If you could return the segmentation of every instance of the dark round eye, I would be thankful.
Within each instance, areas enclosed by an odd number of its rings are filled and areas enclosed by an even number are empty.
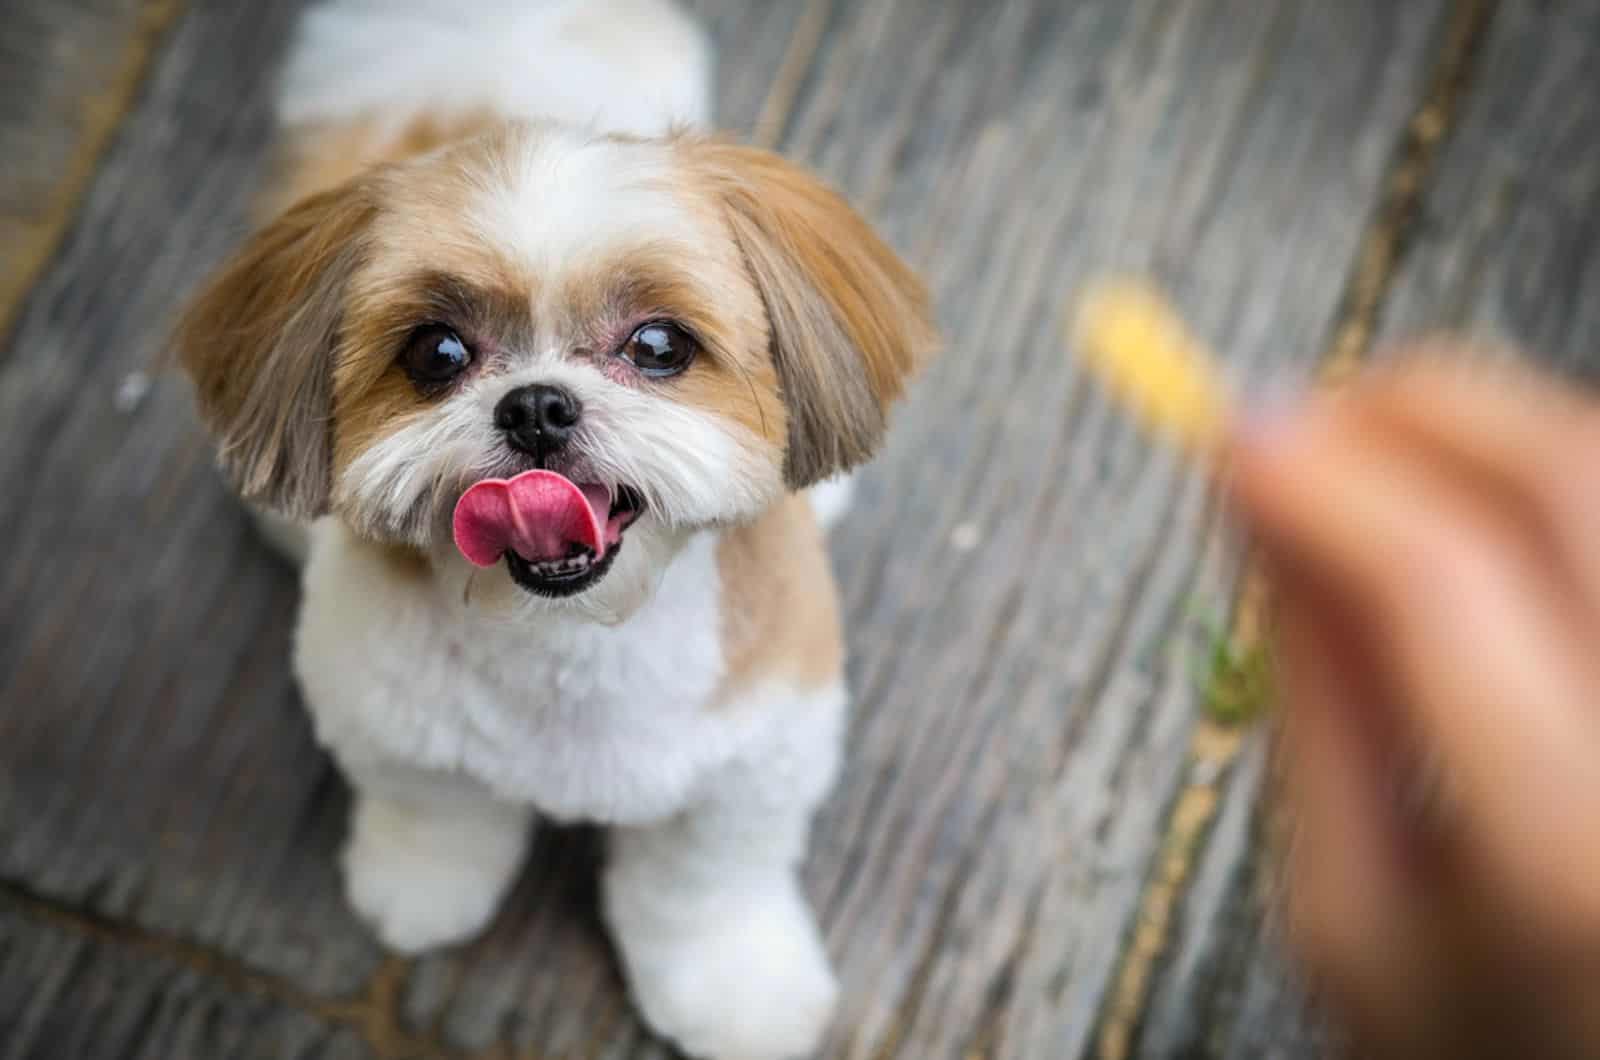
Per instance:
[[[420,387],[436,387],[453,379],[472,362],[472,350],[449,328],[443,325],[431,324],[417,328],[409,337],[399,359],[401,365],[411,380]]]
[[[622,351],[623,355],[646,375],[661,377],[674,375],[684,370],[692,360],[699,346],[690,335],[677,325],[666,322],[653,322],[642,325],[634,331]]]

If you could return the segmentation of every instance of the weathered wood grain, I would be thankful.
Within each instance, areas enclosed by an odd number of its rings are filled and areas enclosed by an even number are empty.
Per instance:
[[[1385,337],[1395,338],[1443,328],[1513,343],[1561,371],[1592,381],[1600,379],[1600,106],[1596,106],[1595,73],[1600,50],[1600,2],[1593,0],[1503,0],[1482,57],[1477,86],[1441,158],[1439,175],[1427,198],[1422,227],[1389,299],[1381,326]]]
[[[178,8],[178,0],[61,0],[55,3],[28,3],[8,6],[0,39],[0,179],[0,303],[0,336],[5,336],[24,295],[50,259],[75,213],[101,154],[135,96],[156,43]]]
[[[326,1025],[307,1013],[290,1009],[259,993],[233,990],[213,977],[161,956],[28,915],[0,898],[0,1056],[7,1060],[65,1060],[113,1056],[130,1060],[249,1060],[272,1058],[307,1060],[355,1060],[368,1054],[354,1032]]]
[[[1129,950],[1118,989],[1142,994],[1143,1008],[1132,1008],[1125,997],[1101,1034],[1101,1060],[1121,1060],[1135,1045],[1140,1056],[1201,1055],[1253,1057],[1261,1055],[1316,1055],[1337,1050],[1325,1018],[1296,986],[1274,921],[1279,901],[1270,841],[1241,826],[1241,808],[1272,796],[1263,786],[1259,740],[1241,745],[1238,734],[1203,725],[1192,746],[1191,774],[1169,825],[1168,843],[1187,833],[1192,863],[1196,828],[1204,832],[1203,865],[1184,864],[1179,872],[1190,884],[1178,889],[1165,879],[1148,886],[1139,930],[1150,933],[1149,917],[1160,917],[1164,943]],[[1427,87],[1395,148],[1384,183],[1354,258],[1335,327],[1317,367],[1322,385],[1336,385],[1364,360],[1439,166],[1439,148],[1456,130],[1496,8],[1492,0],[1458,0],[1450,8],[1431,60]],[[1231,635],[1240,644],[1262,644],[1266,585],[1257,571],[1247,575]],[[1190,800],[1212,801],[1212,806],[1182,821]],[[1220,791],[1226,813],[1218,820],[1214,804]],[[1239,764],[1241,746],[1255,753]]]
[[[1233,574],[1201,485],[1137,438],[1072,366],[1061,343],[1061,300],[1092,272],[1112,266],[1154,271],[1239,373],[1305,372],[1325,338],[1392,143],[1414,104],[1444,1],[1223,0],[1182,6],[1154,0],[795,3],[699,2],[720,41],[726,117],[819,166],[867,206],[931,278],[950,346],[915,394],[834,547],[848,607],[857,710],[849,775],[821,819],[808,871],[847,990],[830,1057],[1080,1056],[1093,1032],[1183,767],[1195,710],[1187,663],[1191,607],[1222,608]],[[312,746],[285,667],[294,588],[217,484],[179,387],[161,380],[141,399],[122,383],[155,346],[177,298],[240,232],[267,127],[267,81],[296,4],[201,4],[183,18],[93,185],[84,210],[0,355],[0,533],[12,549],[0,581],[0,875],[49,897],[215,949],[320,996],[351,994],[378,966],[379,954],[343,907],[332,859],[345,805],[340,784]],[[417,965],[404,998],[410,1023],[467,1048],[505,1041],[551,1056],[657,1056],[631,1018],[594,917],[592,835],[541,835],[529,872],[488,937]],[[1243,842],[1214,846],[1201,877],[1231,879]],[[1268,998],[1281,980],[1265,961],[1253,996]],[[1262,1016],[1250,1032],[1271,1038],[1278,1026]],[[112,1038],[80,1055],[118,1055]]]
[[[796,93],[812,65],[830,21],[831,0],[799,0],[793,3],[732,4],[726,0],[686,0],[685,6],[705,25],[715,41],[717,56],[715,119],[721,127],[769,145],[781,137]]]
[[[314,752],[284,664],[294,581],[255,540],[237,507],[220,492],[181,386],[159,380],[142,397],[124,382],[157,352],[178,295],[245,230],[245,206],[269,126],[269,79],[295,11],[294,4],[197,5],[175,28],[132,114],[105,159],[72,232],[31,297],[0,359],[1,527],[10,548],[0,576],[0,756],[0,873],[45,893],[175,934],[216,943],[324,991],[353,990],[379,958],[342,911],[331,857],[339,824],[338,784]]]
[[[1194,579],[1199,503],[1058,360],[1060,294],[1107,264],[1153,270],[1176,290],[1199,329],[1229,354],[1233,372],[1303,371],[1323,340],[1358,231],[1397,128],[1414,99],[1438,11],[1411,6],[1039,7],[1042,24],[1000,19],[993,30],[1038,47],[1048,61],[1013,58],[1018,84],[987,85],[1003,48],[939,75],[937,98],[979,107],[967,174],[933,166],[938,180],[966,179],[944,203],[915,187],[915,170],[884,197],[889,223],[930,242],[923,254],[956,337],[891,444],[879,507],[862,514],[860,546],[841,550],[841,569],[873,654],[858,661],[863,703],[856,755],[900,772],[892,782],[846,788],[837,812],[862,870],[834,909],[835,934],[855,962],[878,969],[840,1055],[862,1055],[889,1041],[904,1055],[953,1055],[967,1041],[1006,1056],[1076,1056],[1092,1031],[1155,844],[1160,816],[1181,778],[1192,708],[1187,666],[1162,651],[1187,626],[1191,597],[1219,608],[1218,579]],[[1006,424],[994,435],[965,431],[970,422]],[[956,124],[943,114],[918,114],[918,124]],[[905,928],[849,932],[887,921]]]
[[[1173,1057],[1304,1058],[1326,1055],[1335,1036],[1305,998],[1285,959],[1272,895],[1273,877],[1257,801],[1264,789],[1266,732],[1258,730],[1221,784],[1222,802],[1178,913],[1178,921],[1137,1033],[1135,1055],[1151,1060]]]

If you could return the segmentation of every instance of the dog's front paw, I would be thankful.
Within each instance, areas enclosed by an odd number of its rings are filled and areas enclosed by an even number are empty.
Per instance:
[[[489,921],[517,868],[525,841],[521,829],[508,830],[486,821],[448,826],[391,804],[364,799],[358,809],[342,857],[347,900],[389,949],[408,954],[467,940],[481,931]]]
[[[619,945],[636,1003],[653,1029],[692,1056],[712,1060],[790,1060],[812,1054],[827,1028],[837,995],[837,985],[812,916],[788,875],[768,888],[726,896],[726,901],[697,901],[693,911],[678,907],[663,895],[640,895],[625,887],[607,887],[607,915]]]

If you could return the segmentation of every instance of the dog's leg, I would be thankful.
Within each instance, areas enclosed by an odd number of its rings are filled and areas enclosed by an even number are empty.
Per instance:
[[[844,694],[839,689],[801,696],[775,709],[793,712],[781,720],[782,736],[756,754],[716,774],[695,806],[656,826],[614,828],[604,882],[605,914],[637,1003],[652,1027],[692,1056],[724,1060],[776,1060],[807,1055],[817,1046],[831,1015],[837,988],[813,913],[799,887],[796,870],[805,849],[811,816],[835,774]]]
[[[497,800],[482,786],[466,778],[410,768],[383,766],[346,771],[355,791],[350,831],[342,857],[348,901],[389,948],[406,954],[470,939],[487,924],[515,875],[527,848],[531,809]]]

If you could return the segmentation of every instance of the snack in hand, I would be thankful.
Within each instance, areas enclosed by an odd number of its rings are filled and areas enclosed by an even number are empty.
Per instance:
[[[1151,287],[1132,280],[1105,281],[1090,288],[1080,304],[1075,327],[1076,345],[1088,366],[1126,407],[1136,414],[1146,428],[1170,435],[1192,452],[1207,453],[1218,444],[1229,416],[1230,401],[1212,355],[1191,335],[1171,307]]]

